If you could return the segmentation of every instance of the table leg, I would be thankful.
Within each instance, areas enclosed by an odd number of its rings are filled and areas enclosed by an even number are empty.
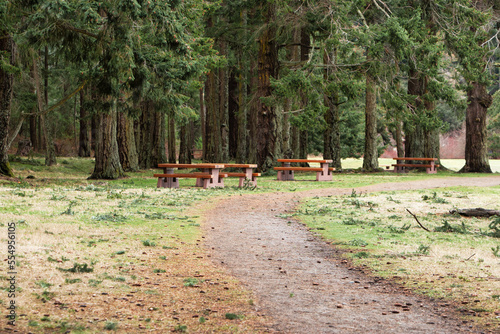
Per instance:
[[[293,181],[294,179],[294,171],[292,170],[285,170],[280,172],[282,172],[282,173],[281,177],[283,181]],[[291,163],[287,162],[284,162],[283,165],[283,167],[291,167]]]
[[[179,188],[179,182],[178,178],[174,177],[175,178],[160,178],[159,177],[157,186],[159,187],[170,188]],[[174,173],[174,169],[172,168],[165,168],[164,170],[164,174],[172,174]]]
[[[215,168],[211,169],[207,169],[207,172],[213,176],[213,178],[211,179],[204,179],[204,189],[208,188],[219,187],[224,188],[224,182],[223,178],[220,177],[220,169],[218,168]]]
[[[429,168],[427,168],[427,173],[432,174],[438,173],[437,172],[437,171],[435,167],[435,162],[433,161],[430,162],[431,167]]]
[[[253,172],[253,169],[251,168],[245,168],[245,177],[240,177],[239,180],[239,187],[241,188],[243,187],[246,180],[248,180],[254,185],[252,186],[257,186],[257,184],[256,177],[254,177],[252,176]],[[279,177],[278,178],[279,180]]]
[[[321,163],[321,168],[324,170],[320,172],[317,172],[316,180],[319,181],[332,181],[333,179],[332,173],[329,171],[329,167],[328,163]]]

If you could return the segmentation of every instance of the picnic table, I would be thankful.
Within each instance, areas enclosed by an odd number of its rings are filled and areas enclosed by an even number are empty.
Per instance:
[[[172,188],[179,188],[179,178],[196,178],[196,186],[202,187],[206,189],[216,187],[224,187],[223,179],[228,176],[220,171],[226,166],[223,164],[206,163],[192,164],[166,163],[162,163],[157,166],[163,169],[163,173],[153,175],[158,178],[157,187]],[[185,173],[175,173],[175,169],[201,169],[201,172]]]
[[[250,182],[254,187],[257,186],[257,177],[262,175],[252,171],[257,168],[257,164],[230,164],[232,163],[227,164],[225,163],[223,168],[238,168],[242,170],[242,172],[223,172],[229,177],[239,177],[239,187],[242,188],[245,184],[245,182]]]
[[[407,172],[408,168],[426,168],[426,172],[430,174],[438,173],[436,169],[440,165],[434,163],[439,159],[435,158],[430,158],[402,157],[392,158],[396,160],[396,164],[391,165],[395,167],[393,172],[402,173]],[[420,161],[425,162],[421,164],[413,163],[404,163],[404,161]]]
[[[287,181],[294,180],[294,171],[316,171],[316,181],[332,181],[333,179],[332,172],[335,168],[329,167],[329,164],[333,163],[333,160],[327,160],[305,159],[277,159],[277,161],[282,163],[282,167],[274,167],[274,169],[278,171],[277,179],[281,181]],[[290,163],[318,163],[321,167],[292,167]]]

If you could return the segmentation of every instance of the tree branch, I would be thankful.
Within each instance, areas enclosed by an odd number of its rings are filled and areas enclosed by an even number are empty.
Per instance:
[[[56,25],[61,28],[73,31],[87,36],[92,37],[97,39],[99,37],[98,35],[85,30],[74,27],[66,23],[58,22],[56,22]]]
[[[411,213],[409,209],[406,209],[406,211],[408,211],[415,219],[420,226],[420,227],[424,229],[425,231],[430,232],[430,230],[429,230],[421,224],[417,217],[412,212]]]
[[[85,87],[87,81],[86,79],[83,83],[72,92],[68,95],[63,98],[58,102],[54,105],[47,109],[40,112],[26,113],[22,113],[22,115],[27,116],[42,116],[52,111],[62,105],[68,100]]]

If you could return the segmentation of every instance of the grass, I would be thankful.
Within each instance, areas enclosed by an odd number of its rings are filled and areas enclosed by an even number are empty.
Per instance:
[[[496,237],[496,218],[466,218],[449,213],[453,208],[481,207],[499,209],[495,206],[500,202],[500,187],[478,188],[461,187],[433,190],[386,192],[323,198],[312,198],[303,203],[295,214],[295,218],[305,223],[317,235],[346,250],[345,255],[356,265],[369,267],[375,275],[393,279],[420,293],[484,309],[484,315],[477,322],[490,324],[494,327],[500,325],[496,312],[500,309],[500,300],[493,297],[495,291],[500,291],[500,260],[497,255],[500,248],[500,238]],[[421,225],[408,213],[407,208],[416,215]]]
[[[267,319],[258,315],[249,301],[253,295],[221,269],[213,265],[199,245],[202,237],[200,226],[203,211],[210,208],[218,198],[261,192],[295,192],[335,186],[348,189],[372,184],[454,176],[452,172],[439,172],[436,176],[418,172],[399,176],[392,173],[361,174],[357,173],[334,174],[334,182],[308,182],[315,179],[314,174],[297,174],[297,182],[278,182],[274,175],[259,178],[257,189],[239,189],[237,178],[225,179],[225,189],[201,189],[193,187],[194,180],[181,179],[180,189],[157,189],[153,170],[129,173],[127,178],[113,181],[87,180],[93,168],[93,159],[63,158],[57,166],[45,167],[42,159],[12,161],[17,179],[0,178],[0,228],[6,229],[9,222],[16,222],[18,291],[25,292],[17,295],[18,314],[24,314],[17,320],[17,330],[29,332],[64,332],[71,329],[80,334],[110,331],[128,333],[138,329],[165,332],[177,331],[198,332],[239,332],[251,327],[251,332],[260,332]],[[412,259],[420,259],[441,252],[440,262],[458,262],[464,258],[461,252],[477,246],[469,240],[483,239],[478,229],[486,230],[489,225],[484,222],[466,223],[468,234],[433,233],[432,241],[425,235],[415,243],[408,237],[420,232],[402,208],[410,202],[437,208],[476,198],[490,198],[490,189],[464,189],[445,192],[418,192],[409,200],[406,193],[385,193],[374,199],[356,194],[340,198],[329,198],[317,203],[309,202],[302,208],[304,220],[316,216],[315,232],[340,244],[357,250],[355,260],[376,262],[377,257],[401,260],[401,253]],[[493,252],[498,243],[487,244],[462,266],[467,267],[473,264],[477,273],[485,273],[492,257],[499,261]],[[329,216],[341,217],[338,231],[331,235],[330,221],[320,218]],[[457,285],[467,288],[475,276],[463,273]],[[442,219],[430,225],[436,218],[436,214],[420,218],[432,228],[441,226]],[[443,251],[439,246],[459,241],[460,247],[453,251]],[[226,314],[244,315],[244,322],[227,320]],[[395,244],[402,248],[395,253],[385,254],[383,248],[395,249]],[[382,220],[375,214],[390,205]],[[451,226],[459,225],[454,217],[445,217]],[[379,231],[380,235],[359,233],[368,230]],[[423,289],[433,284],[421,283],[416,288]],[[4,278],[0,283],[0,288],[5,288],[8,283]],[[0,241],[5,245],[7,240],[4,232]],[[0,316],[5,316],[6,309],[0,309]],[[482,308],[489,309],[489,304],[481,304]],[[443,198],[447,203],[435,203]],[[437,269],[443,263],[434,263]],[[51,314],[46,320],[42,314]],[[398,268],[405,268],[401,261]]]

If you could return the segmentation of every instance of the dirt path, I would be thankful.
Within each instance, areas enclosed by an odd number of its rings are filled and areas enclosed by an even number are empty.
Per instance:
[[[301,225],[276,216],[292,211],[297,201],[306,197],[351,194],[352,189],[336,189],[332,188],[295,193],[280,193],[234,196],[221,202],[208,214],[204,226],[206,230],[206,244],[213,258],[254,292],[256,296],[256,306],[260,312],[268,316],[272,324],[270,330],[286,333],[473,333],[469,325],[456,320],[453,308],[413,295],[408,291],[384,281],[378,281],[343,263],[334,249],[323,241],[317,240]],[[500,176],[483,178],[451,178],[402,183],[379,184],[355,189],[357,193],[379,191],[417,189],[457,186],[485,186],[500,185]]]

